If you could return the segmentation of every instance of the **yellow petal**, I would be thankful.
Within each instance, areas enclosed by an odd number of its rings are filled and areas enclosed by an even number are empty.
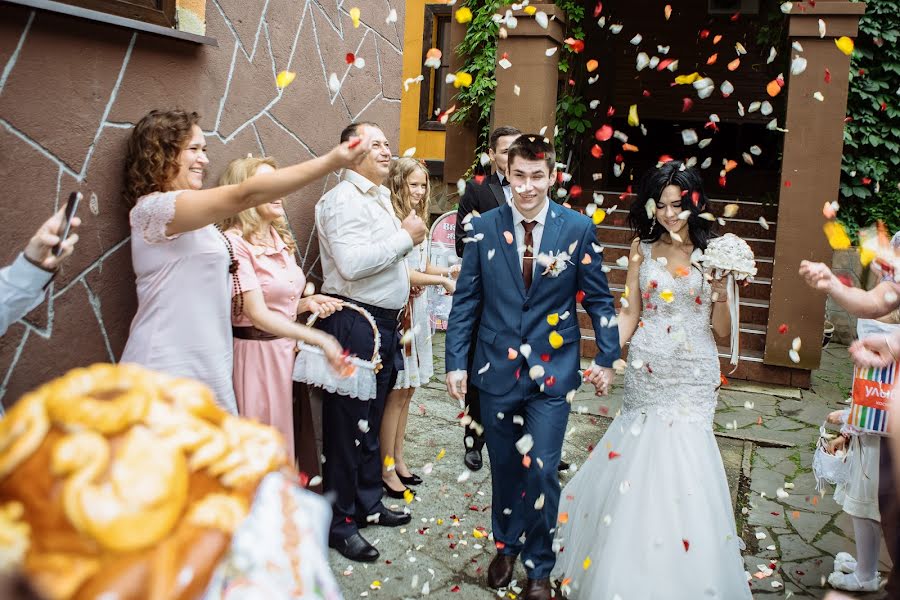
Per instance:
[[[471,21],[473,16],[471,10],[467,7],[461,7],[456,11],[455,16],[458,23],[463,24],[467,23]]]
[[[630,291],[628,286],[627,283],[624,287],[624,290],[621,296],[623,298],[628,298]]]
[[[445,449],[441,449],[438,454],[436,458],[438,460],[440,460],[444,458],[446,454],[446,450]]]
[[[876,253],[874,250],[867,248],[860,248],[860,262],[863,267],[867,267],[872,261],[876,257]]]
[[[385,468],[389,469],[395,465],[395,461],[393,457],[388,455],[386,455],[384,459],[384,464]]]
[[[688,75],[680,75],[675,78],[675,83],[682,85],[687,84],[691,84],[698,80],[702,78],[698,72],[695,72]]]
[[[836,221],[830,221],[824,224],[823,229],[831,247],[834,249],[845,249],[851,247],[851,241],[844,228],[841,224]]]
[[[477,539],[482,539],[485,535],[477,529],[473,529],[473,536]]]
[[[835,43],[839,50],[846,55],[851,55],[854,49],[854,40],[846,36],[843,36],[835,40]]]
[[[553,314],[548,314],[546,318],[547,321],[550,326],[556,326],[559,322],[559,317],[558,313],[551,313]]]
[[[671,303],[674,299],[674,293],[668,289],[664,289],[659,294],[660,298],[667,303]]]
[[[282,71],[277,75],[276,79],[276,83],[277,87],[282,89],[286,87],[292,83],[296,76],[295,72],[286,71]]]
[[[382,584],[379,580],[375,580],[370,584],[370,588],[374,590],[380,589]]]
[[[529,5],[529,6],[524,7],[523,10],[527,15],[532,16],[537,13],[537,8],[534,6]]]
[[[583,564],[583,569],[586,570],[590,567],[591,563],[591,559],[589,556],[584,559]]]
[[[630,106],[628,116],[628,124],[632,126],[639,126],[640,124],[638,113],[637,106],[638,105],[634,104]]]
[[[358,7],[352,7],[349,11],[354,28],[358,28],[360,24],[360,20],[361,12]]]
[[[594,212],[591,218],[594,224],[597,225],[601,224],[605,219],[607,215],[606,211],[598,208]]]
[[[560,348],[563,344],[563,339],[561,335],[556,331],[552,331],[549,336],[549,342],[552,348],[556,349]]]
[[[413,501],[414,497],[413,493],[408,488],[404,490],[403,495],[404,501],[407,503],[405,504],[409,504]]]

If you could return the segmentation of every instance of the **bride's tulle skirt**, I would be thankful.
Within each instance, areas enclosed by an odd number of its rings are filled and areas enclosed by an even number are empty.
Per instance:
[[[736,531],[730,494],[718,446],[708,425],[663,417],[653,409],[648,413],[624,413],[615,419],[588,459],[562,491],[556,544],[558,555],[553,577],[563,582],[569,598],[583,600],[742,600],[751,598]]]

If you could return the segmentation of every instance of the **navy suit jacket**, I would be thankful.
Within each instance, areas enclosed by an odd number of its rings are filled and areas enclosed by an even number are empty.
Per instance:
[[[505,204],[472,220],[473,228],[466,237],[484,236],[479,241],[469,242],[465,252],[449,319],[446,340],[446,371],[466,370],[469,346],[472,342],[473,324],[481,314],[472,372],[468,374],[470,383],[491,394],[500,395],[511,391],[518,377],[528,377],[530,368],[540,365],[545,372],[536,382],[545,386],[545,394],[561,397],[580,386],[580,331],[576,310],[576,297],[583,291],[582,305],[592,320],[599,352],[595,360],[598,365],[608,367],[620,356],[619,335],[614,319],[615,308],[602,267],[602,255],[597,252],[595,227],[589,218],[551,201],[541,240],[540,254],[567,252],[571,257],[567,267],[556,277],[542,274],[544,267],[538,262],[530,289],[526,293],[515,242],[511,208]],[[563,339],[560,348],[552,348],[550,340],[553,331]],[[548,316],[555,313],[561,318],[556,325],[549,325]],[[527,358],[519,350],[524,343],[532,347]],[[508,358],[510,347],[519,354],[513,359]],[[513,243],[507,243],[507,233],[513,236]]]

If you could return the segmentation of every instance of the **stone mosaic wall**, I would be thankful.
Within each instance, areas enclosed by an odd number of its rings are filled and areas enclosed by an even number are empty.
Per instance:
[[[201,46],[11,5],[0,5],[0,215],[0,264],[9,264],[36,228],[75,190],[83,191],[81,242],[50,290],[48,301],[16,324],[0,340],[0,401],[9,406],[25,391],[73,367],[117,359],[123,349],[136,305],[126,208],[121,198],[124,146],[133,124],[152,108],[180,107],[200,112],[212,163],[207,183],[213,184],[229,160],[251,153],[273,155],[282,165],[304,160],[333,148],[341,128],[354,119],[378,121],[398,152],[404,2],[400,0],[315,0],[206,0],[206,34],[218,40],[218,47]],[[301,249],[304,269],[314,271],[318,258],[313,221],[313,204],[337,179],[333,175],[289,197],[286,207]],[[283,91],[274,85],[277,72],[295,70],[298,78]],[[367,60],[363,70],[346,64],[348,51]],[[348,12],[352,5],[361,8],[362,24],[354,29]],[[338,94],[330,92],[327,81],[334,72],[343,83]],[[385,22],[391,8],[398,12],[398,22]]]

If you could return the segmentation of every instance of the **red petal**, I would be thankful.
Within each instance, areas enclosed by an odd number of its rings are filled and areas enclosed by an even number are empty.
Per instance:
[[[710,31],[705,29],[699,32],[699,37],[702,39],[706,39],[710,36]]]
[[[620,454],[614,451],[610,451],[608,455],[608,459],[611,460],[612,460],[619,457],[621,455]]]
[[[552,375],[545,379],[545,386],[548,387],[552,387],[556,382],[556,377]]]
[[[583,192],[582,187],[578,185],[572,185],[570,189],[569,194],[571,198],[577,198],[581,196]]]
[[[686,112],[690,110],[693,106],[694,102],[691,98],[686,97],[684,98],[683,99],[683,103],[682,112]]]
[[[718,182],[719,186],[724,188],[725,186],[726,188],[727,180],[725,176],[720,176]]]
[[[583,300],[585,296],[585,292],[584,292],[580,290],[576,293],[576,302],[580,304]]]
[[[829,69],[825,67],[825,71],[824,80],[827,85],[831,82],[831,73]]]
[[[615,113],[615,108],[612,106],[610,106],[607,111],[607,115],[608,117],[612,117]]]
[[[694,190],[691,195],[692,202],[695,207],[699,206],[700,197],[700,193],[698,190]]]
[[[779,334],[783,334],[787,333],[789,327],[785,324],[781,324],[778,329]]]
[[[690,542],[686,539],[683,539],[682,541],[686,552],[688,551],[690,546]]]
[[[460,591],[460,587],[458,585],[454,585],[450,590],[450,591],[455,593]]]
[[[540,356],[541,360],[544,362],[549,362],[551,358],[549,353],[542,353]]]
[[[733,23],[734,22],[738,21],[740,15],[740,11],[738,11],[730,17],[730,19]]]
[[[669,58],[660,61],[657,67],[657,71],[662,71],[672,63],[674,62],[674,60]]]
[[[594,10],[593,17],[596,18],[601,14],[602,10],[603,7],[602,2],[598,2]]]
[[[499,541],[495,541],[495,547],[499,550],[501,550],[505,548],[505,543],[501,541],[497,540]]]
[[[346,60],[347,64],[353,64],[355,61],[355,55],[352,53],[347,53],[346,56]]]
[[[602,149],[599,145],[595,144],[594,144],[591,149],[591,153],[593,157],[598,159],[601,158],[601,157],[603,153]]]
[[[651,93],[650,94],[649,90],[644,89],[642,93],[643,96],[646,97],[650,97]]]
[[[597,140],[602,142],[607,141],[612,138],[614,132],[613,128],[609,125],[603,125],[596,131],[595,136]]]
[[[480,185],[482,184],[485,178],[485,175],[481,174],[477,175],[475,175],[474,178],[475,182]]]
[[[790,180],[786,180],[784,184],[784,187],[790,188],[791,186],[791,182]]]

